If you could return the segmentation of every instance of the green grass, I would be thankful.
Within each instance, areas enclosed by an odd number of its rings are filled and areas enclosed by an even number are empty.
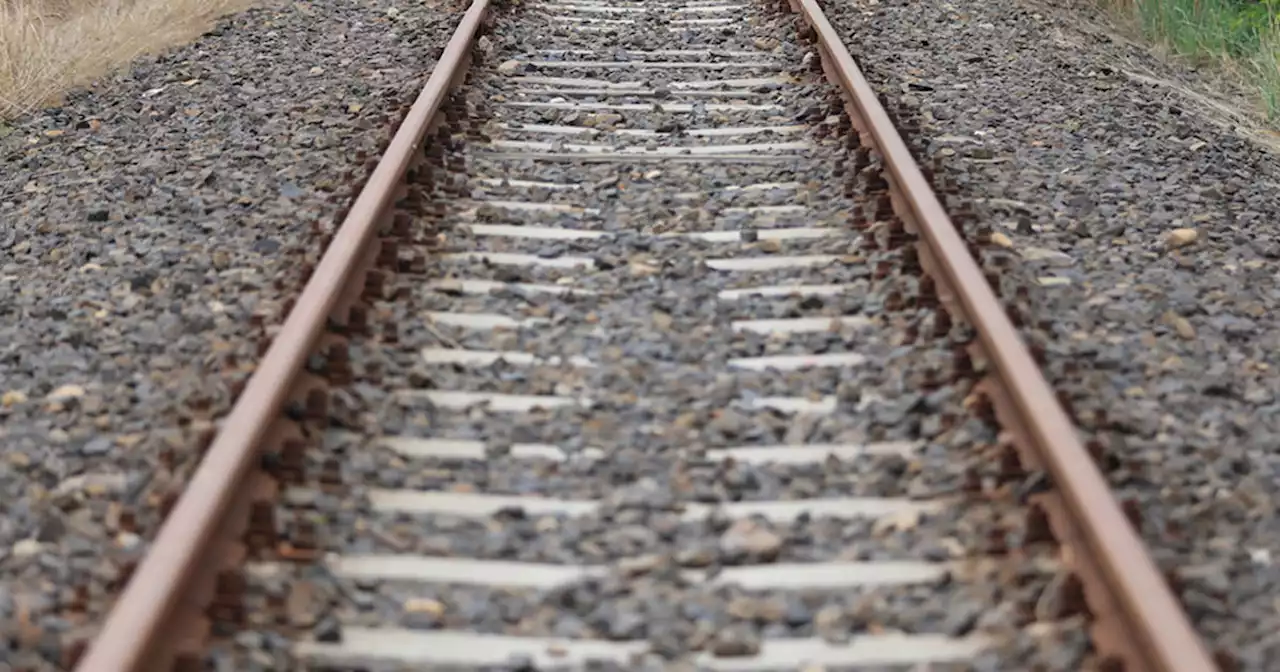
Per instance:
[[[1130,6],[1147,37],[1165,45],[1178,55],[1200,62],[1223,66],[1239,74],[1249,86],[1256,87],[1268,116],[1273,120],[1280,120],[1280,0],[1132,0]]]

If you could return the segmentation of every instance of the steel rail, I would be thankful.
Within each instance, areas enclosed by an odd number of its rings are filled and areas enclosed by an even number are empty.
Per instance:
[[[301,370],[377,228],[400,183],[458,73],[467,62],[470,48],[490,2],[474,0],[462,19],[426,83],[334,237],[291,312],[215,438],[202,462],[79,665],[79,672],[128,672],[167,666],[156,651],[172,642],[159,642],[184,599],[191,599],[191,583],[235,499],[243,494],[243,483],[259,455],[259,447],[273,421],[278,418],[297,373]]]
[[[1144,655],[1149,669],[1167,672],[1210,672],[1218,669],[1086,450],[1043,375],[960,236],[871,87],[816,0],[790,0],[813,29],[829,57],[831,67],[859,113],[864,126],[911,210],[911,215],[963,307],[1018,410],[1024,426],[1082,532],[1086,547],[1098,564]]]

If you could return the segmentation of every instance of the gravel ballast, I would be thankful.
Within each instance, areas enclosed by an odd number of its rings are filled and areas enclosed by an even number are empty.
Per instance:
[[[1248,670],[1273,669],[1280,647],[1275,596],[1280,593],[1280,524],[1276,518],[1280,419],[1276,309],[1280,288],[1274,269],[1280,254],[1280,160],[1209,116],[1174,84],[1182,74],[1083,22],[1084,12],[1012,0],[913,3],[892,0],[825,7],[860,64],[889,101],[920,121],[914,150],[922,161],[937,161],[991,233],[983,256],[1018,258],[1000,277],[1003,297],[1018,297],[1030,339],[1045,345],[1050,380],[1067,396],[1085,436],[1108,448],[1106,471],[1120,498],[1134,501],[1142,515],[1141,532],[1161,567],[1174,571],[1185,608],[1211,647]]]
[[[0,658],[19,669],[56,669],[66,664],[67,644],[93,632],[118,587],[123,564],[141,555],[159,523],[158,507],[180,489],[217,417],[229,410],[234,387],[252,368],[265,327],[280,322],[283,305],[305,279],[300,268],[317,257],[320,235],[350,198],[389,134],[389,126],[412,101],[454,26],[453,6],[320,0],[308,3],[275,3],[228,18],[191,45],[133,63],[131,69],[69,95],[65,104],[6,123],[0,142],[0,496],[0,621],[14,648]]]

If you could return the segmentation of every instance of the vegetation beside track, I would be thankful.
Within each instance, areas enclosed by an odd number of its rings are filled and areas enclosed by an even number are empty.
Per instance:
[[[1280,124],[1280,0],[1102,0],[1113,11],[1133,21],[1146,38],[1166,48],[1176,56],[1187,58],[1199,65],[1212,65],[1258,92],[1261,107],[1272,121]]]
[[[186,42],[209,29],[219,16],[248,7],[253,0],[0,0],[0,120],[15,117],[40,105],[55,102],[61,94],[76,86],[84,84],[141,55]]]

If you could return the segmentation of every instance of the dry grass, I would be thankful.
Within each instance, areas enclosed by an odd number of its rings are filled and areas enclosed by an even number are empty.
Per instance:
[[[255,0],[0,0],[0,119],[11,118],[58,99],[67,90],[86,83],[141,55],[186,42],[208,30],[218,17],[253,5]]]

